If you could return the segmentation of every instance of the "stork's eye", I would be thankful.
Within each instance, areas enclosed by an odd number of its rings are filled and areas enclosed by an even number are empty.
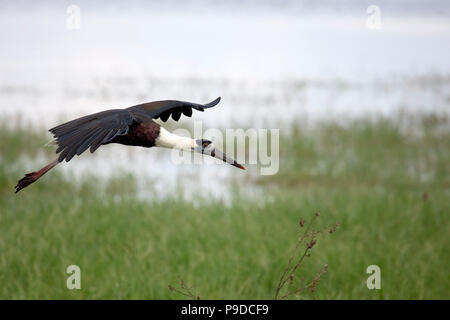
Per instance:
[[[208,147],[212,142],[208,140],[204,139],[199,140],[201,139],[198,140],[196,141],[198,145],[202,146],[202,149],[204,149]]]

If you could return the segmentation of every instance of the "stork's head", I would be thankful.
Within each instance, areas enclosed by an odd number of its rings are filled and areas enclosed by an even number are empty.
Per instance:
[[[160,128],[160,132],[158,137],[155,141],[155,145],[158,147],[168,148],[205,154],[219,159],[226,163],[241,169],[245,170],[245,168],[233,159],[229,157],[220,150],[214,146],[210,140],[202,139],[192,139],[188,137],[183,137],[169,132],[161,126]]]
[[[195,142],[196,145],[193,147],[193,151],[198,153],[205,154],[210,156],[221,160],[224,162],[241,169],[245,170],[245,168],[235,160],[229,157],[224,153],[213,145],[213,144],[210,140],[202,139],[196,139]]]

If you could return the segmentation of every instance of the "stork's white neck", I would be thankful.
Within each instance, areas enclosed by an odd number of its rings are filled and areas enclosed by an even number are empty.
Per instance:
[[[195,140],[187,137],[178,136],[178,135],[171,133],[162,127],[160,127],[160,132],[158,137],[155,141],[155,146],[160,147],[174,149],[178,149],[182,150],[191,151],[196,145]]]

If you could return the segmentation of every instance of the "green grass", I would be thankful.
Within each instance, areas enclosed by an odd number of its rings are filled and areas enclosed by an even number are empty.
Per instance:
[[[311,280],[324,264],[328,263],[328,271],[321,280],[316,294],[319,299],[450,299],[449,261],[450,225],[450,133],[448,119],[440,117],[407,118],[406,130],[400,129],[401,122],[384,120],[354,122],[344,126],[326,122],[313,129],[305,130],[298,124],[282,134],[280,143],[281,161],[279,175],[258,178],[255,182],[264,192],[264,202],[239,197],[238,191],[229,206],[217,200],[203,199],[200,205],[174,199],[146,201],[133,198],[134,181],[119,183],[123,177],[112,177],[106,189],[98,189],[106,183],[93,181],[75,185],[59,174],[56,170],[31,187],[16,195],[12,187],[25,171],[21,156],[35,156],[45,139],[44,130],[22,128],[17,135],[7,126],[1,128],[0,174],[0,299],[130,299],[177,299],[185,297],[168,289],[169,284],[177,288],[180,277],[203,299],[270,299],[274,296],[277,284],[295,244],[299,217],[309,221],[317,210],[321,212],[316,229],[340,222],[335,234],[323,234],[295,278]],[[76,263],[81,269],[82,290],[66,289],[66,267]],[[366,267],[374,264],[381,267],[381,290],[368,290],[366,286]],[[311,298],[312,294],[302,294],[294,298]]]

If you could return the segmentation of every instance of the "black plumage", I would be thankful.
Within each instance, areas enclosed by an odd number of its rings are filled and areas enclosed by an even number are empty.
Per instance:
[[[177,141],[183,140],[184,144],[180,149],[210,155],[245,171],[244,167],[218,149],[211,145],[211,141],[205,140],[183,139],[162,129],[153,119],[160,119],[165,122],[171,117],[176,121],[180,120],[181,115],[192,116],[192,109],[203,111],[207,108],[211,108],[219,103],[220,98],[204,105],[194,103],[172,100],[151,102],[134,106],[124,109],[112,109],[89,115],[64,123],[49,130],[53,135],[58,146],[56,152],[59,156],[41,169],[27,174],[17,182],[15,189],[16,193],[25,188],[39,179],[63,160],[70,161],[75,155],[79,155],[89,148],[92,154],[102,145],[112,143],[150,148],[156,146],[174,148],[178,148]]]
[[[58,159],[59,162],[66,160],[66,162],[70,161],[75,155],[79,155],[89,148],[91,153],[95,152],[101,145],[110,142],[115,138],[119,136],[127,135],[130,127],[134,123],[148,122],[158,118],[165,122],[171,115],[173,120],[178,121],[183,113],[187,117],[192,117],[192,109],[203,111],[207,108],[211,108],[219,103],[220,97],[215,100],[207,104],[199,104],[188,102],[173,100],[158,101],[137,105],[124,109],[113,109],[104,111],[79,118],[57,126],[49,130],[53,135],[58,146],[56,153],[60,153]]]

